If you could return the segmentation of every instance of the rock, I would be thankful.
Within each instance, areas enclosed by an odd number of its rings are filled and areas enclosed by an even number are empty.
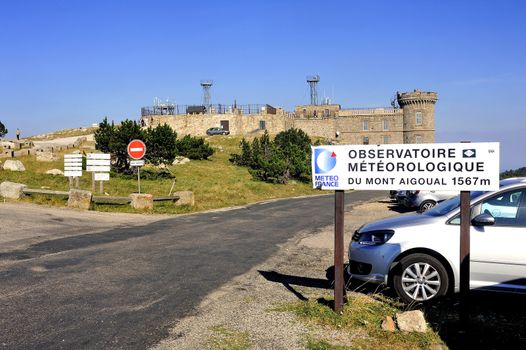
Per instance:
[[[88,210],[91,206],[92,192],[82,190],[74,189],[69,190],[68,207]]]
[[[422,311],[418,310],[412,310],[414,311],[409,311],[397,314],[396,315],[396,319],[398,327],[401,331],[412,332],[426,332],[427,328],[427,325]]]
[[[180,191],[174,193],[174,196],[179,196],[180,198],[175,203],[176,206],[188,205],[189,206],[194,206],[195,202],[194,195],[192,191]]]
[[[386,316],[382,323],[381,328],[386,331],[393,332],[396,330],[396,326],[392,317],[390,316]]]
[[[177,156],[172,164],[172,165],[176,165],[185,164],[191,161],[190,160],[190,159],[185,157],[179,156]]]
[[[4,198],[15,199],[19,199],[23,197],[24,195],[22,191],[23,191],[23,189],[27,187],[25,184],[15,183],[7,181],[0,183],[0,195]]]
[[[3,169],[5,170],[18,171],[24,171],[26,170],[22,162],[18,160],[6,160],[3,165]]]
[[[59,156],[56,154],[52,152],[38,152],[36,155],[36,159],[37,161],[46,162],[58,161],[59,160]]]
[[[153,195],[151,194],[141,194],[135,193],[130,195],[131,199],[131,205],[134,209],[143,210],[153,210]]]
[[[63,171],[59,169],[52,169],[47,171],[46,170],[45,174],[56,175],[64,175]]]

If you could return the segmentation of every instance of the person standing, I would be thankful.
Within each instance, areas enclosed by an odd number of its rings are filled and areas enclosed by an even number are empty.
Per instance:
[[[16,129],[16,135],[18,141],[20,138],[20,133],[21,133],[19,128]]]

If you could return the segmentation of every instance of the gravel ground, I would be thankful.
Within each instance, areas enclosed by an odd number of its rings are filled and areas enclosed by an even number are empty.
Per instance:
[[[310,287],[317,284],[321,285],[326,284],[326,269],[333,265],[333,244],[334,226],[329,226],[315,233],[302,232],[281,246],[279,252],[271,258],[243,275],[239,276],[206,298],[192,314],[174,325],[170,337],[156,346],[155,350],[180,349],[210,349],[210,338],[218,335],[215,327],[220,326],[228,330],[247,333],[252,349],[304,349],[305,338],[309,330],[289,313],[272,311],[277,305],[296,301],[300,298],[317,298],[323,295],[332,295],[332,289]],[[399,214],[388,209],[388,202],[359,204],[350,211],[347,207],[345,221],[345,246],[347,246],[353,231],[364,223],[379,218]],[[278,274],[289,275],[288,281],[295,278],[289,285],[271,281]],[[324,335],[329,338],[341,337],[341,334],[329,334]]]

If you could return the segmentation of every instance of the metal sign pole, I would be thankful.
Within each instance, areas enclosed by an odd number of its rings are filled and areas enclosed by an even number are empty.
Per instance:
[[[141,193],[140,180],[140,168],[138,165],[137,169],[138,179],[138,191],[139,195]]]
[[[335,248],[334,257],[334,311],[338,314],[343,312],[344,297],[343,299],[344,289],[343,261],[344,251],[344,190],[335,190],[335,235],[334,250]]]
[[[460,319],[463,324],[468,320],[469,304],[468,296],[470,288],[470,211],[470,191],[461,191],[460,198],[461,201],[460,206]]]

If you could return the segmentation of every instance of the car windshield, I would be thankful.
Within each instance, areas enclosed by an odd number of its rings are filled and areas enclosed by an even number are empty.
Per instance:
[[[422,213],[422,215],[435,216],[433,217],[445,215],[453,210],[457,209],[460,205],[460,195],[454,197],[444,201],[440,203],[434,207]],[[472,191],[470,194],[470,201],[486,193],[486,191]]]

